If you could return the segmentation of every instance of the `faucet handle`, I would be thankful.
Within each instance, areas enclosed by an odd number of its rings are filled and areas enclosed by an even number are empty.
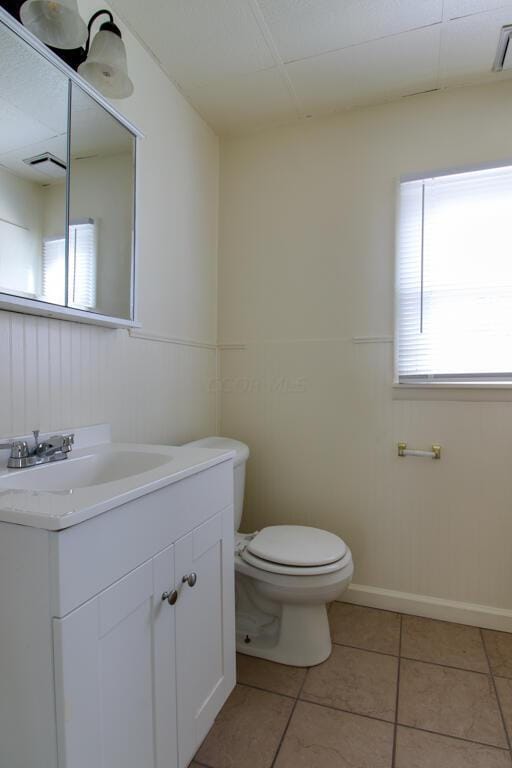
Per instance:
[[[70,452],[74,443],[74,433],[70,433],[72,434],[64,435],[62,437],[62,450],[65,452]]]
[[[33,434],[36,450],[39,444],[39,438],[40,430],[38,429],[34,430],[33,429]]]
[[[11,445],[11,450],[10,459],[21,459],[29,457],[29,450],[27,442],[23,440],[18,441],[14,441]]]

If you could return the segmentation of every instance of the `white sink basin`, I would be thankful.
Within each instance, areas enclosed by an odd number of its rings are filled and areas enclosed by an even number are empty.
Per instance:
[[[92,453],[78,457],[38,466],[23,470],[15,470],[0,478],[0,490],[12,489],[17,490],[54,492],[71,491],[76,488],[87,488],[132,477],[169,463],[173,459],[169,455],[139,451],[115,450],[110,452]]]
[[[75,433],[75,446],[67,459],[24,469],[9,469],[1,464],[1,459],[7,463],[8,449],[0,453],[0,521],[36,527],[52,531],[59,531],[90,519],[109,510],[161,489],[173,483],[233,458],[234,452],[209,448],[182,446],[150,445],[138,443],[111,443],[109,425],[94,425],[63,431]],[[22,439],[30,440],[28,435]]]

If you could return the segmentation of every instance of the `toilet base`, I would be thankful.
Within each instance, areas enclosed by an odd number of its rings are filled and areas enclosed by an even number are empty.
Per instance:
[[[275,616],[267,625],[264,631],[253,633],[250,626],[245,623],[242,616],[237,623],[237,652],[265,659],[290,666],[305,667],[314,666],[323,662],[330,656],[332,648],[326,605],[322,604],[303,605],[295,604],[283,604],[281,608],[280,616]]]

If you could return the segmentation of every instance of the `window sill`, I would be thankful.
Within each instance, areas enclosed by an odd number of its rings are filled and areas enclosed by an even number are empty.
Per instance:
[[[443,382],[404,384],[395,382],[392,386],[392,400],[399,400],[479,401],[488,402],[512,401],[512,382]]]

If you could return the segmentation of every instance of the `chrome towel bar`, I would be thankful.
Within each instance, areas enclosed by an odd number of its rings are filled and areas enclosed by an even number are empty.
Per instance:
[[[403,457],[410,456],[425,457],[433,459],[441,459],[441,446],[435,444],[431,446],[431,450],[425,450],[407,449],[407,443],[403,442],[398,442],[398,456]]]

